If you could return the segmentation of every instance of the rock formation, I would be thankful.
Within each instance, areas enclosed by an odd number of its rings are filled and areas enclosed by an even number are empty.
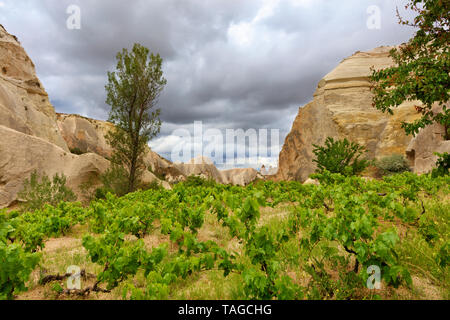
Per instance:
[[[109,159],[112,153],[112,148],[107,142],[105,137],[107,132],[115,126],[109,122],[88,118],[78,115],[57,113],[57,123],[60,131],[70,150],[85,153],[92,152],[100,155]],[[161,171],[171,166],[171,162],[163,158],[149,148],[147,148],[144,160],[145,164],[154,172]]]
[[[69,150],[73,151],[77,150],[82,153],[88,153],[90,152],[98,154],[106,158],[111,157],[111,148],[105,138],[106,133],[114,126],[111,123],[92,119],[76,115],[72,115],[57,113],[57,125],[62,135],[68,146]]]
[[[276,176],[276,180],[293,180],[306,181],[311,173],[315,171],[313,148],[313,144],[323,144],[328,136],[340,139],[346,138],[365,146],[368,151],[368,158],[378,158],[396,153],[405,155],[409,148],[411,164],[416,172],[424,172],[430,170],[432,151],[439,145],[441,150],[448,149],[448,142],[442,142],[442,137],[436,133],[436,129],[427,129],[421,134],[427,138],[407,136],[401,126],[402,121],[410,122],[421,117],[415,108],[420,102],[409,101],[394,109],[394,115],[385,114],[373,107],[368,77],[372,66],[376,69],[380,69],[392,66],[393,62],[389,56],[390,47],[380,47],[367,52],[358,52],[343,61],[320,81],[312,102],[301,108],[286,139],[279,157],[279,169]],[[415,155],[429,160],[425,161],[412,159],[412,150],[416,150]],[[419,147],[424,140],[431,142],[426,149]],[[426,133],[433,132],[433,139]],[[417,148],[423,151],[418,153]]]
[[[106,170],[109,166],[109,161],[98,155],[91,153],[78,156],[71,153],[54,144],[39,137],[26,134],[4,126],[0,126],[0,134],[2,138],[0,141],[0,208],[7,207],[15,201],[18,193],[22,188],[24,180],[35,170],[41,175],[45,174],[51,177],[56,173],[63,173],[67,178],[67,185],[79,193],[79,186],[85,182],[90,181],[93,183],[98,183],[98,175]]]
[[[237,185],[244,186],[249,184],[257,179],[263,179],[263,176],[256,170],[252,168],[234,168],[236,169],[231,169],[220,171],[222,180],[222,183],[227,184]]]
[[[420,174],[429,172],[434,167],[438,157],[433,153],[442,153],[446,152],[450,153],[450,140],[443,140],[444,130],[443,126],[437,124],[433,124],[419,131],[416,137],[412,139],[406,150],[407,158],[414,168],[414,172]]]
[[[219,183],[242,185],[246,185],[255,179],[257,175],[257,171],[253,169],[235,169],[222,171],[218,170],[211,159],[200,156],[192,159],[187,163],[173,163],[160,156],[148,147],[143,161],[153,174],[169,183],[175,183],[183,181],[189,176],[193,175],[212,179]],[[112,124],[104,121],[87,118],[77,115],[57,114],[57,120],[58,126],[70,150],[76,150],[83,153],[90,152],[96,153],[107,158],[111,157],[112,150],[105,138],[106,133],[113,128]]]
[[[80,186],[88,181],[94,186],[99,185],[99,175],[109,167],[109,161],[105,158],[111,153],[104,139],[104,134],[110,123],[84,118],[79,116],[73,117],[61,115],[57,116],[45,90],[43,86],[37,77],[33,63],[24,50],[15,36],[11,35],[0,25],[0,137],[0,204],[0,208],[7,207],[17,200],[17,194],[23,188],[23,183],[35,169],[41,175],[52,176],[56,173],[64,174],[67,178],[68,186],[75,190],[78,196],[82,196]],[[149,166],[159,167],[167,165],[163,159],[157,155],[149,152],[146,159]],[[143,178],[144,182],[149,183],[158,179],[151,171],[146,171]],[[80,155],[72,154],[69,149],[77,148],[88,153]],[[171,188],[167,182],[161,182],[164,187]]]
[[[258,178],[262,178],[258,171],[252,168],[239,168],[224,170],[217,169],[212,160],[203,156],[199,156],[192,159],[187,163],[174,163],[173,165],[182,173],[184,177],[188,177],[192,175],[214,180],[219,183],[245,186],[246,185]]]
[[[56,114],[49,100],[47,93],[36,75],[34,64],[28,56],[15,36],[11,35],[0,24],[0,125],[10,128],[28,135],[39,137],[60,147],[65,151],[69,151],[67,146],[58,129],[56,122]]]
[[[277,167],[275,167],[269,166],[267,169],[265,165],[262,165],[260,169],[260,174],[263,176],[269,176],[274,175],[276,174],[278,170]]]

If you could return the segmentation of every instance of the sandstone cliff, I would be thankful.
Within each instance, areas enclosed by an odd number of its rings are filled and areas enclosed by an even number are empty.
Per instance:
[[[95,186],[99,185],[99,175],[106,171],[110,163],[106,158],[111,153],[104,139],[108,123],[80,117],[68,117],[60,115],[58,123],[56,113],[49,100],[48,95],[36,74],[34,65],[16,37],[10,34],[0,24],[0,137],[0,204],[0,208],[7,207],[17,200],[17,194],[23,188],[23,183],[35,169],[41,175],[52,176],[56,173],[64,174],[67,178],[68,186],[74,189],[78,196],[82,196],[80,185],[88,182]],[[147,158],[147,162],[161,166],[165,165],[162,158],[152,153]],[[143,178],[144,182],[160,181],[153,173],[146,171]],[[68,147],[73,148],[78,147],[88,153],[80,155],[71,154]],[[165,188],[171,188],[167,182],[161,182]]]
[[[373,107],[368,77],[372,66],[376,69],[386,68],[394,64],[388,55],[391,47],[380,47],[367,52],[358,52],[343,61],[320,81],[312,102],[301,108],[286,139],[279,157],[279,169],[276,176],[276,180],[296,180],[305,181],[315,169],[313,150],[312,144],[323,144],[325,139],[329,136],[341,139],[345,137],[366,147],[369,158],[378,158],[395,153],[405,155],[408,147],[418,149],[412,157],[412,150],[409,157],[411,165],[416,172],[423,172],[431,169],[429,160],[426,166],[417,166],[417,156],[424,157],[431,157],[430,152],[443,139],[436,134],[434,144],[426,147],[431,150],[424,150],[418,141],[414,145],[412,136],[406,136],[401,126],[402,121],[412,121],[419,118],[420,114],[414,108],[421,103],[412,101],[403,104],[394,110],[394,115],[385,114]],[[419,134],[427,136],[426,132]]]
[[[67,178],[68,186],[74,189],[80,196],[79,187],[82,183],[89,181],[93,183],[98,183],[98,175],[106,170],[109,165],[109,161],[98,155],[91,153],[79,156],[66,151],[60,147],[52,143],[41,138],[26,134],[0,125],[0,134],[2,138],[0,141],[0,208],[7,207],[17,199],[17,194],[22,188],[24,180],[29,177],[34,170],[41,174],[52,176],[56,173],[63,173]]]
[[[48,95],[36,75],[34,64],[28,56],[15,36],[11,35],[0,24],[0,125],[7,127],[26,134],[42,138],[62,148],[63,150],[68,151],[68,148],[58,129],[56,122],[56,115],[53,107],[49,101]]]

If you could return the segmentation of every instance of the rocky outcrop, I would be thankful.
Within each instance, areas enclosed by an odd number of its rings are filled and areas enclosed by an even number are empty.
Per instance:
[[[260,169],[260,174],[264,176],[268,176],[275,175],[277,173],[278,169],[279,168],[270,166],[266,168],[265,164],[264,166],[263,164]]]
[[[72,187],[79,197],[83,196],[81,186],[87,183],[94,187],[100,184],[99,177],[110,165],[109,159],[112,151],[105,138],[107,132],[114,127],[110,122],[91,119],[77,115],[56,114],[54,109],[43,86],[36,75],[34,65],[15,36],[11,35],[0,24],[0,134],[2,138],[0,142],[0,208],[6,207],[17,200],[17,194],[22,188],[25,181],[35,169],[38,174],[52,176],[56,173],[64,174],[67,178],[68,187]],[[220,183],[247,184],[256,176],[252,169],[238,169],[221,172],[207,158],[194,160],[187,164],[174,164],[160,156],[148,148],[144,157],[144,162],[149,170],[145,170],[142,179],[144,184],[156,181],[166,188],[171,188],[170,184],[182,181],[191,175],[199,175],[212,178]]]
[[[252,168],[236,168],[234,169],[224,170],[220,172],[222,179],[222,183],[236,185],[245,186],[254,181],[258,179],[263,179],[263,176],[256,170]]]
[[[28,56],[15,36],[11,35],[0,24],[0,125],[10,128],[22,133],[34,136],[39,137],[56,145],[68,152],[68,148],[56,124],[56,115],[53,107],[49,101],[48,95],[36,75],[34,64]]]
[[[185,178],[191,176],[199,176],[203,178],[216,180],[217,183],[237,185],[244,186],[257,179],[262,179],[263,177],[258,172],[258,171],[252,168],[239,168],[224,170],[217,169],[212,160],[204,156],[200,156],[190,160],[188,163],[174,163],[174,165],[182,174]]]
[[[150,169],[152,174],[170,183],[175,183],[183,181],[189,176],[193,175],[212,179],[219,183],[241,185],[245,185],[254,180],[257,175],[257,171],[253,169],[235,169],[223,171],[218,170],[210,158],[200,156],[192,159],[187,163],[173,163],[160,156],[148,148],[144,157],[144,164]],[[106,121],[96,120],[72,114],[57,114],[57,120],[58,126],[70,150],[83,153],[92,152],[107,158],[111,156],[112,150],[105,138],[106,133],[113,128],[112,124]]]
[[[191,159],[188,163],[174,163],[174,165],[179,171],[182,175],[186,177],[193,176],[202,176],[203,178],[212,179],[219,183],[223,183],[222,176],[220,172],[211,160],[206,157],[200,157],[202,156]]]
[[[91,181],[94,185],[99,183],[98,176],[106,170],[109,166],[109,161],[98,155],[91,153],[78,156],[71,153],[52,143],[41,138],[29,135],[23,133],[4,126],[0,126],[0,134],[2,138],[0,141],[0,208],[7,207],[16,200],[18,192],[22,189],[23,183],[35,169],[41,175],[47,175],[51,177],[56,173],[63,174],[67,177],[67,184],[77,192],[81,184],[87,181]]]
[[[368,151],[368,158],[379,158],[395,153],[405,155],[407,149],[413,150],[419,146],[423,140],[417,139],[415,144],[408,148],[412,140],[412,136],[406,136],[401,126],[402,121],[412,122],[421,116],[414,107],[421,103],[412,101],[407,102],[394,109],[394,115],[385,114],[373,107],[368,77],[372,66],[376,69],[381,69],[394,65],[388,53],[391,47],[380,47],[368,52],[358,52],[343,61],[320,81],[312,102],[301,108],[286,139],[279,157],[279,169],[276,176],[276,180],[293,180],[306,181],[311,173],[315,171],[313,144],[323,144],[326,138],[330,136],[339,139],[347,138],[364,146]],[[426,163],[416,159],[412,165],[421,167],[419,171],[428,170],[431,160]],[[429,149],[426,153],[435,148],[435,140],[430,141]],[[423,135],[431,139],[424,130]]]
[[[62,135],[68,147],[72,151],[78,151],[82,153],[87,153],[92,152],[107,158],[111,157],[111,148],[105,138],[107,132],[114,127],[110,122],[96,120],[80,116],[80,115],[57,113],[57,124]]]
[[[406,150],[407,158],[412,166],[415,173],[421,174],[430,172],[435,165],[438,157],[434,152],[443,153],[445,152],[450,153],[450,140],[443,140],[444,130],[443,126],[437,124],[433,124],[419,131],[415,138],[411,141]]]
[[[109,123],[76,116],[58,115],[58,120],[54,109],[43,86],[36,75],[34,65],[15,36],[11,35],[0,24],[0,137],[0,204],[0,208],[7,207],[16,200],[18,192],[22,189],[24,182],[35,169],[38,174],[52,176],[56,173],[63,174],[67,177],[67,184],[82,198],[81,186],[86,183],[94,187],[99,184],[99,176],[111,165],[106,158],[110,154],[110,150],[104,138],[107,129],[111,126]],[[145,159],[150,167],[165,167],[167,161],[149,150]],[[145,171],[143,178],[143,183],[150,183],[156,180],[166,188],[171,188],[167,182],[161,182],[151,171]],[[76,155],[71,153],[68,147],[73,150],[77,148],[86,154]]]
[[[110,122],[93,119],[74,114],[67,114],[57,113],[57,123],[63,137],[71,151],[85,153],[93,152],[109,159],[112,153],[112,149],[105,138],[108,131],[114,128],[114,125]],[[171,167],[171,162],[158,155],[149,148],[147,148],[144,158],[144,162],[148,168],[157,174],[163,174],[163,171],[169,171],[168,167]]]

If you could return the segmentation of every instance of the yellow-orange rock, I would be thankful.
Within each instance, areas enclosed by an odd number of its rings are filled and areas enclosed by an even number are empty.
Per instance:
[[[421,103],[412,101],[407,102],[394,109],[394,115],[385,114],[373,107],[369,80],[370,68],[380,69],[392,66],[393,62],[389,56],[390,47],[380,47],[367,52],[358,52],[343,61],[320,81],[312,102],[301,108],[286,139],[279,157],[279,169],[276,176],[276,180],[293,180],[306,181],[316,168],[314,161],[313,144],[322,145],[328,136],[338,139],[346,138],[362,145],[368,149],[368,158],[379,158],[395,153],[405,155],[407,149],[413,138],[412,136],[407,136],[401,126],[402,121],[412,122],[422,116],[414,109]],[[421,168],[421,171],[430,169],[428,163],[426,168]],[[412,160],[411,165],[416,164]]]

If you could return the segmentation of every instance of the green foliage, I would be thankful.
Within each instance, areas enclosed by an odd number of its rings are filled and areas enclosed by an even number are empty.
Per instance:
[[[40,248],[44,248],[44,240],[49,237],[53,236],[57,237],[62,235],[72,226],[85,220],[83,209],[79,204],[61,202],[57,207],[45,206],[44,209],[29,213],[12,212],[7,215],[0,210],[0,299],[13,299],[15,294],[27,290],[25,285],[31,273],[39,263],[42,254],[35,252]]]
[[[145,190],[143,191],[150,190],[158,190],[162,188],[163,188],[160,182],[156,180],[153,180],[152,182],[145,184],[142,183],[139,187],[140,190]]]
[[[216,184],[215,180],[211,178],[206,179],[199,176],[191,175],[186,178],[186,181],[183,182],[184,186],[189,187],[214,187]]]
[[[432,177],[436,178],[437,177],[441,176],[445,176],[449,174],[450,164],[450,154],[446,152],[442,154],[438,153],[434,153],[438,156],[438,159],[436,163],[436,167],[432,171]]]
[[[39,178],[37,171],[35,171],[31,174],[30,179],[25,180],[23,190],[18,195],[19,199],[26,201],[23,207],[24,211],[31,211],[43,208],[46,203],[54,206],[58,205],[62,201],[75,201],[76,197],[72,190],[66,187],[66,177],[62,174],[54,174],[52,181],[46,176]]]
[[[9,300],[13,299],[15,294],[26,290],[25,284],[29,279],[31,273],[38,263],[41,254],[35,253],[26,253],[21,246],[16,244],[8,245],[1,241],[0,242],[0,300],[8,299]]]
[[[318,164],[316,172],[320,173],[326,170],[332,173],[339,173],[347,176],[356,175],[362,172],[369,165],[369,161],[359,159],[364,152],[364,148],[356,143],[350,142],[345,138],[344,140],[335,140],[331,137],[328,137],[325,142],[324,146],[313,145],[314,147],[313,152],[317,158],[312,161]]]
[[[162,70],[162,59],[159,54],[155,55],[146,48],[136,43],[130,53],[126,48],[117,54],[117,64],[115,72],[108,72],[108,83],[105,87],[107,92],[106,103],[112,107],[108,118],[115,126],[105,137],[114,150],[111,160],[113,164],[123,166],[127,172],[128,182],[126,192],[135,191],[140,182],[140,178],[145,168],[143,160],[148,142],[159,133],[161,124],[160,117],[160,109],[156,109],[158,98],[166,83]]]
[[[87,152],[83,152],[80,148],[76,147],[75,148],[71,148],[70,151],[72,154],[81,155]]]
[[[403,155],[399,154],[395,154],[382,158],[376,162],[376,166],[382,170],[384,174],[390,174],[403,172],[408,171],[410,171],[409,165]]]
[[[118,196],[124,196],[128,191],[129,183],[129,179],[128,172],[121,166],[117,165],[113,163],[107,171],[100,175],[100,179],[103,185],[95,191],[95,198],[100,199],[104,199],[107,193],[109,192]]]
[[[97,279],[99,283],[106,282],[107,286],[106,290],[109,290],[117,286],[119,282],[124,280],[128,277],[136,274],[140,266],[145,264],[146,268],[150,268],[150,259],[142,241],[130,242],[124,240],[124,234],[119,232],[114,232],[106,231],[101,237],[95,238],[89,235],[83,238],[83,245],[88,251],[91,258],[92,262],[97,263],[104,266],[103,271],[99,273]]]
[[[443,244],[439,250],[439,254],[437,256],[437,261],[442,268],[446,267],[450,265],[450,243],[448,240],[447,242]]]
[[[421,118],[411,123],[403,122],[402,126],[408,134],[416,135],[420,129],[436,122],[444,126],[446,140],[450,139],[450,110],[448,106],[450,87],[450,38],[448,30],[450,22],[450,2],[439,0],[410,0],[405,8],[413,10],[417,15],[412,22],[406,21],[399,16],[401,24],[411,26],[417,29],[415,36],[405,44],[391,50],[390,55],[395,62],[395,66],[381,70],[373,70],[370,78],[372,83],[374,96],[373,101],[376,108],[384,112],[394,113],[392,108],[398,107],[402,102],[418,100],[422,102],[423,107],[418,109],[422,114]],[[442,105],[442,110],[438,112],[431,110],[435,103]]]
[[[387,176],[382,180],[366,181],[356,176],[346,176],[325,170],[315,175],[321,181],[320,185],[303,185],[298,182],[263,182],[245,187],[216,184],[187,185],[183,183],[175,185],[172,190],[159,189],[130,193],[120,198],[107,192],[104,199],[91,202],[87,209],[76,203],[60,203],[57,207],[47,206],[32,213],[0,211],[0,260],[5,254],[13,257],[14,267],[0,270],[0,295],[4,298],[12,298],[12,292],[19,292],[26,289],[22,286],[36,264],[27,257],[39,257],[33,253],[43,248],[46,238],[64,236],[75,224],[87,224],[88,232],[82,242],[91,261],[99,266],[94,290],[104,291],[120,288],[125,299],[173,299],[184,284],[194,281],[202,274],[215,274],[220,281],[232,278],[237,287],[235,297],[241,299],[361,299],[378,297],[366,289],[367,267],[373,265],[380,266],[383,285],[394,287],[411,285],[411,274],[423,269],[433,281],[447,283],[449,254],[448,237],[448,205],[440,203],[421,205],[424,197],[431,199],[450,193],[448,176],[433,178],[429,175],[419,176],[409,172]],[[206,240],[202,230],[206,222],[211,223],[234,244],[223,242],[213,235]],[[282,217],[261,215],[261,208],[282,206],[288,203],[296,203],[282,212]],[[162,243],[148,247],[147,235],[156,236]],[[301,281],[291,274],[293,269],[301,273]],[[24,271],[17,282],[14,277],[22,267]],[[408,232],[398,232],[399,227],[406,227]]]

